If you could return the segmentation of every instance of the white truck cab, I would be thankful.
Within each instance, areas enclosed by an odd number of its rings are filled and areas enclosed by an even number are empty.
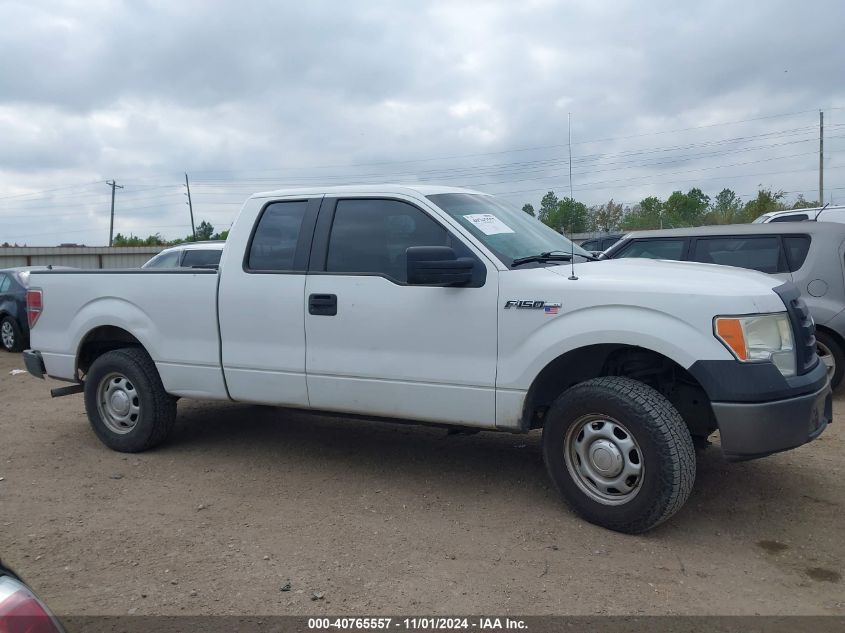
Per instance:
[[[795,288],[763,274],[713,265],[638,260],[598,261],[541,222],[486,193],[442,186],[371,185],[274,191],[249,197],[229,234],[218,269],[35,272],[28,297],[32,348],[24,354],[30,372],[73,382],[57,395],[83,391],[89,420],[102,442],[118,451],[146,450],[165,440],[175,418],[177,397],[216,399],[425,422],[453,427],[519,432],[543,428],[543,454],[552,480],[572,507],[591,522],[625,532],[644,532],[672,515],[687,500],[695,474],[694,442],[718,430],[727,459],[748,459],[799,446],[817,437],[831,420],[831,396],[826,371],[816,358],[813,325]]]

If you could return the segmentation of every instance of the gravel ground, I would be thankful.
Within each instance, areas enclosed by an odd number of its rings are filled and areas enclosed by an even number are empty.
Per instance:
[[[180,401],[176,432],[163,448],[140,455],[123,455],[104,448],[89,429],[80,395],[51,400],[48,388],[61,384],[9,373],[24,366],[19,356],[0,352],[0,556],[35,587],[56,612],[64,614],[513,614],[845,614],[843,502],[845,498],[842,424],[836,422],[818,441],[791,452],[748,463],[725,464],[714,446],[700,454],[695,488],[685,508],[666,524],[641,537],[619,535],[585,523],[568,510],[549,485],[541,460],[538,435],[482,434],[450,436],[440,429],[305,415],[247,405]],[[833,406],[838,414],[845,404],[840,396]]]

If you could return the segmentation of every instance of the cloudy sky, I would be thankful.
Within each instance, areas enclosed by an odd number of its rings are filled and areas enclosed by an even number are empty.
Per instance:
[[[191,178],[196,216],[224,229],[231,223],[246,195],[297,184],[425,181],[468,186],[506,196],[514,204],[537,203],[546,190],[568,194],[567,117],[572,112],[574,196],[592,205],[612,198],[627,203],[696,186],[713,196],[726,186],[748,199],[763,185],[815,200],[818,194],[818,109],[826,111],[825,201],[845,202],[845,4],[841,1],[760,0],[756,2],[598,1],[373,1],[221,2],[203,1],[0,0],[0,242],[102,244],[108,241],[109,179],[118,180],[115,232],[181,237],[190,231],[183,184],[185,171]]]

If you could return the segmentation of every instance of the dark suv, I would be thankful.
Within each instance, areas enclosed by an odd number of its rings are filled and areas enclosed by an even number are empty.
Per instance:
[[[9,352],[21,352],[29,343],[29,328],[26,309],[26,292],[29,282],[29,272],[33,270],[54,269],[63,269],[67,267],[33,266],[4,269],[0,269],[0,345]]]
[[[26,287],[22,279],[21,274],[28,269],[13,269],[0,270],[0,342],[5,349],[10,352],[21,352],[28,343],[29,330],[26,312]]]
[[[776,223],[695,227],[680,229],[632,232],[602,254],[602,258],[623,258],[634,257],[697,262],[753,269],[796,284],[815,322],[818,356],[827,365],[832,387],[838,387],[845,373],[845,224],[824,222]]]

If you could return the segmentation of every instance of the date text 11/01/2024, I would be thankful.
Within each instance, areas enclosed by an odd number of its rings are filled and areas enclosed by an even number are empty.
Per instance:
[[[308,618],[308,630],[327,630],[331,629],[350,630],[386,630],[390,629],[419,630],[452,630],[456,629],[465,630],[475,629],[482,630],[521,630],[527,628],[524,620],[518,619],[494,617],[478,617],[474,618],[458,617],[414,617],[406,618],[368,617],[360,617],[340,618]]]

